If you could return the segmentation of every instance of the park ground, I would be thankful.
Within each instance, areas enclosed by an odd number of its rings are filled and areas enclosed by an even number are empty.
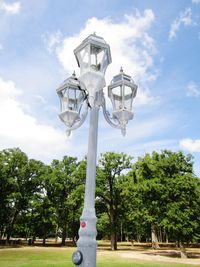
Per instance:
[[[187,248],[188,255],[188,259],[181,259],[179,252],[176,248],[167,247],[163,247],[157,250],[152,250],[151,248],[142,246],[133,246],[125,244],[119,245],[119,249],[116,251],[110,251],[108,243],[100,243],[99,246],[97,256],[97,267],[155,267],[179,267],[200,266],[200,248]],[[71,256],[75,248],[73,247],[59,247],[45,246],[47,247],[35,246],[31,247],[27,246],[21,246],[19,247],[1,247],[0,252],[0,266],[4,267],[71,267],[75,266],[71,262]]]

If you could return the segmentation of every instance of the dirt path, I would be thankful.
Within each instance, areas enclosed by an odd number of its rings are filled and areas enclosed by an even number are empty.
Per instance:
[[[160,251],[156,250],[142,250],[140,251],[135,251],[127,252],[121,251],[123,252],[117,252],[117,255],[122,258],[131,259],[145,260],[155,262],[160,262],[177,263],[181,263],[191,265],[195,265],[200,267],[200,258],[196,259],[186,258],[188,259],[175,258],[171,256],[174,255],[178,253],[177,251],[173,250],[164,250]]]

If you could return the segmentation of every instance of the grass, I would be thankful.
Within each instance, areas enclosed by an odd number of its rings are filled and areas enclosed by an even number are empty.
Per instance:
[[[31,247],[23,247],[21,248],[6,248],[0,250],[0,266],[3,267],[74,267],[71,261],[71,256],[75,248],[65,248]],[[108,251],[99,251],[98,254],[97,267],[144,267],[142,266],[149,267],[188,267],[188,264],[157,263],[147,261],[131,259],[124,259],[120,258],[116,252]]]

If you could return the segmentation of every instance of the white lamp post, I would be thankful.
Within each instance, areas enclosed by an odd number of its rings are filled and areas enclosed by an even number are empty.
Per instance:
[[[77,251],[73,253],[72,260],[76,266],[85,267],[96,267],[96,254],[97,244],[96,237],[97,233],[96,228],[96,224],[97,220],[95,210],[96,163],[97,149],[98,120],[99,110],[102,106],[104,116],[107,122],[112,126],[119,129],[125,134],[126,125],[129,120],[133,118],[132,107],[132,103],[133,99],[136,95],[137,87],[130,76],[124,74],[122,68],[119,74],[114,77],[111,83],[108,87],[108,95],[111,100],[113,107],[113,111],[112,118],[106,110],[105,99],[103,89],[106,85],[104,75],[108,65],[111,63],[111,55],[109,45],[100,37],[95,34],[90,34],[74,51],[80,70],[80,75],[79,80],[74,74],[69,78],[65,80],[57,90],[61,103],[61,112],[59,115],[60,119],[64,122],[67,127],[67,132],[69,135],[71,131],[76,129],[81,126],[87,117],[88,109],[90,109],[90,123],[87,162],[87,167],[85,191],[84,206],[83,212],[80,221],[79,238],[77,242]]]

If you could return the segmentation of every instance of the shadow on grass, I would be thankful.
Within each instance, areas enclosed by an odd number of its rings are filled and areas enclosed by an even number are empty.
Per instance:
[[[57,242],[48,241],[47,240],[45,244],[42,243],[42,241],[35,241],[34,243],[30,242],[30,238],[29,240],[23,240],[17,239],[19,240],[10,240],[8,244],[6,241],[7,240],[0,240],[0,249],[14,248],[29,247],[63,247],[76,247],[75,243],[72,241],[66,241],[64,246],[63,244],[62,246],[61,242],[55,243]]]
[[[158,251],[145,253],[145,254],[150,255],[156,255],[169,257],[174,258],[181,258],[181,254],[180,251],[172,250],[160,250]],[[198,252],[187,252],[187,254],[188,258],[193,259],[200,259],[200,253]]]

